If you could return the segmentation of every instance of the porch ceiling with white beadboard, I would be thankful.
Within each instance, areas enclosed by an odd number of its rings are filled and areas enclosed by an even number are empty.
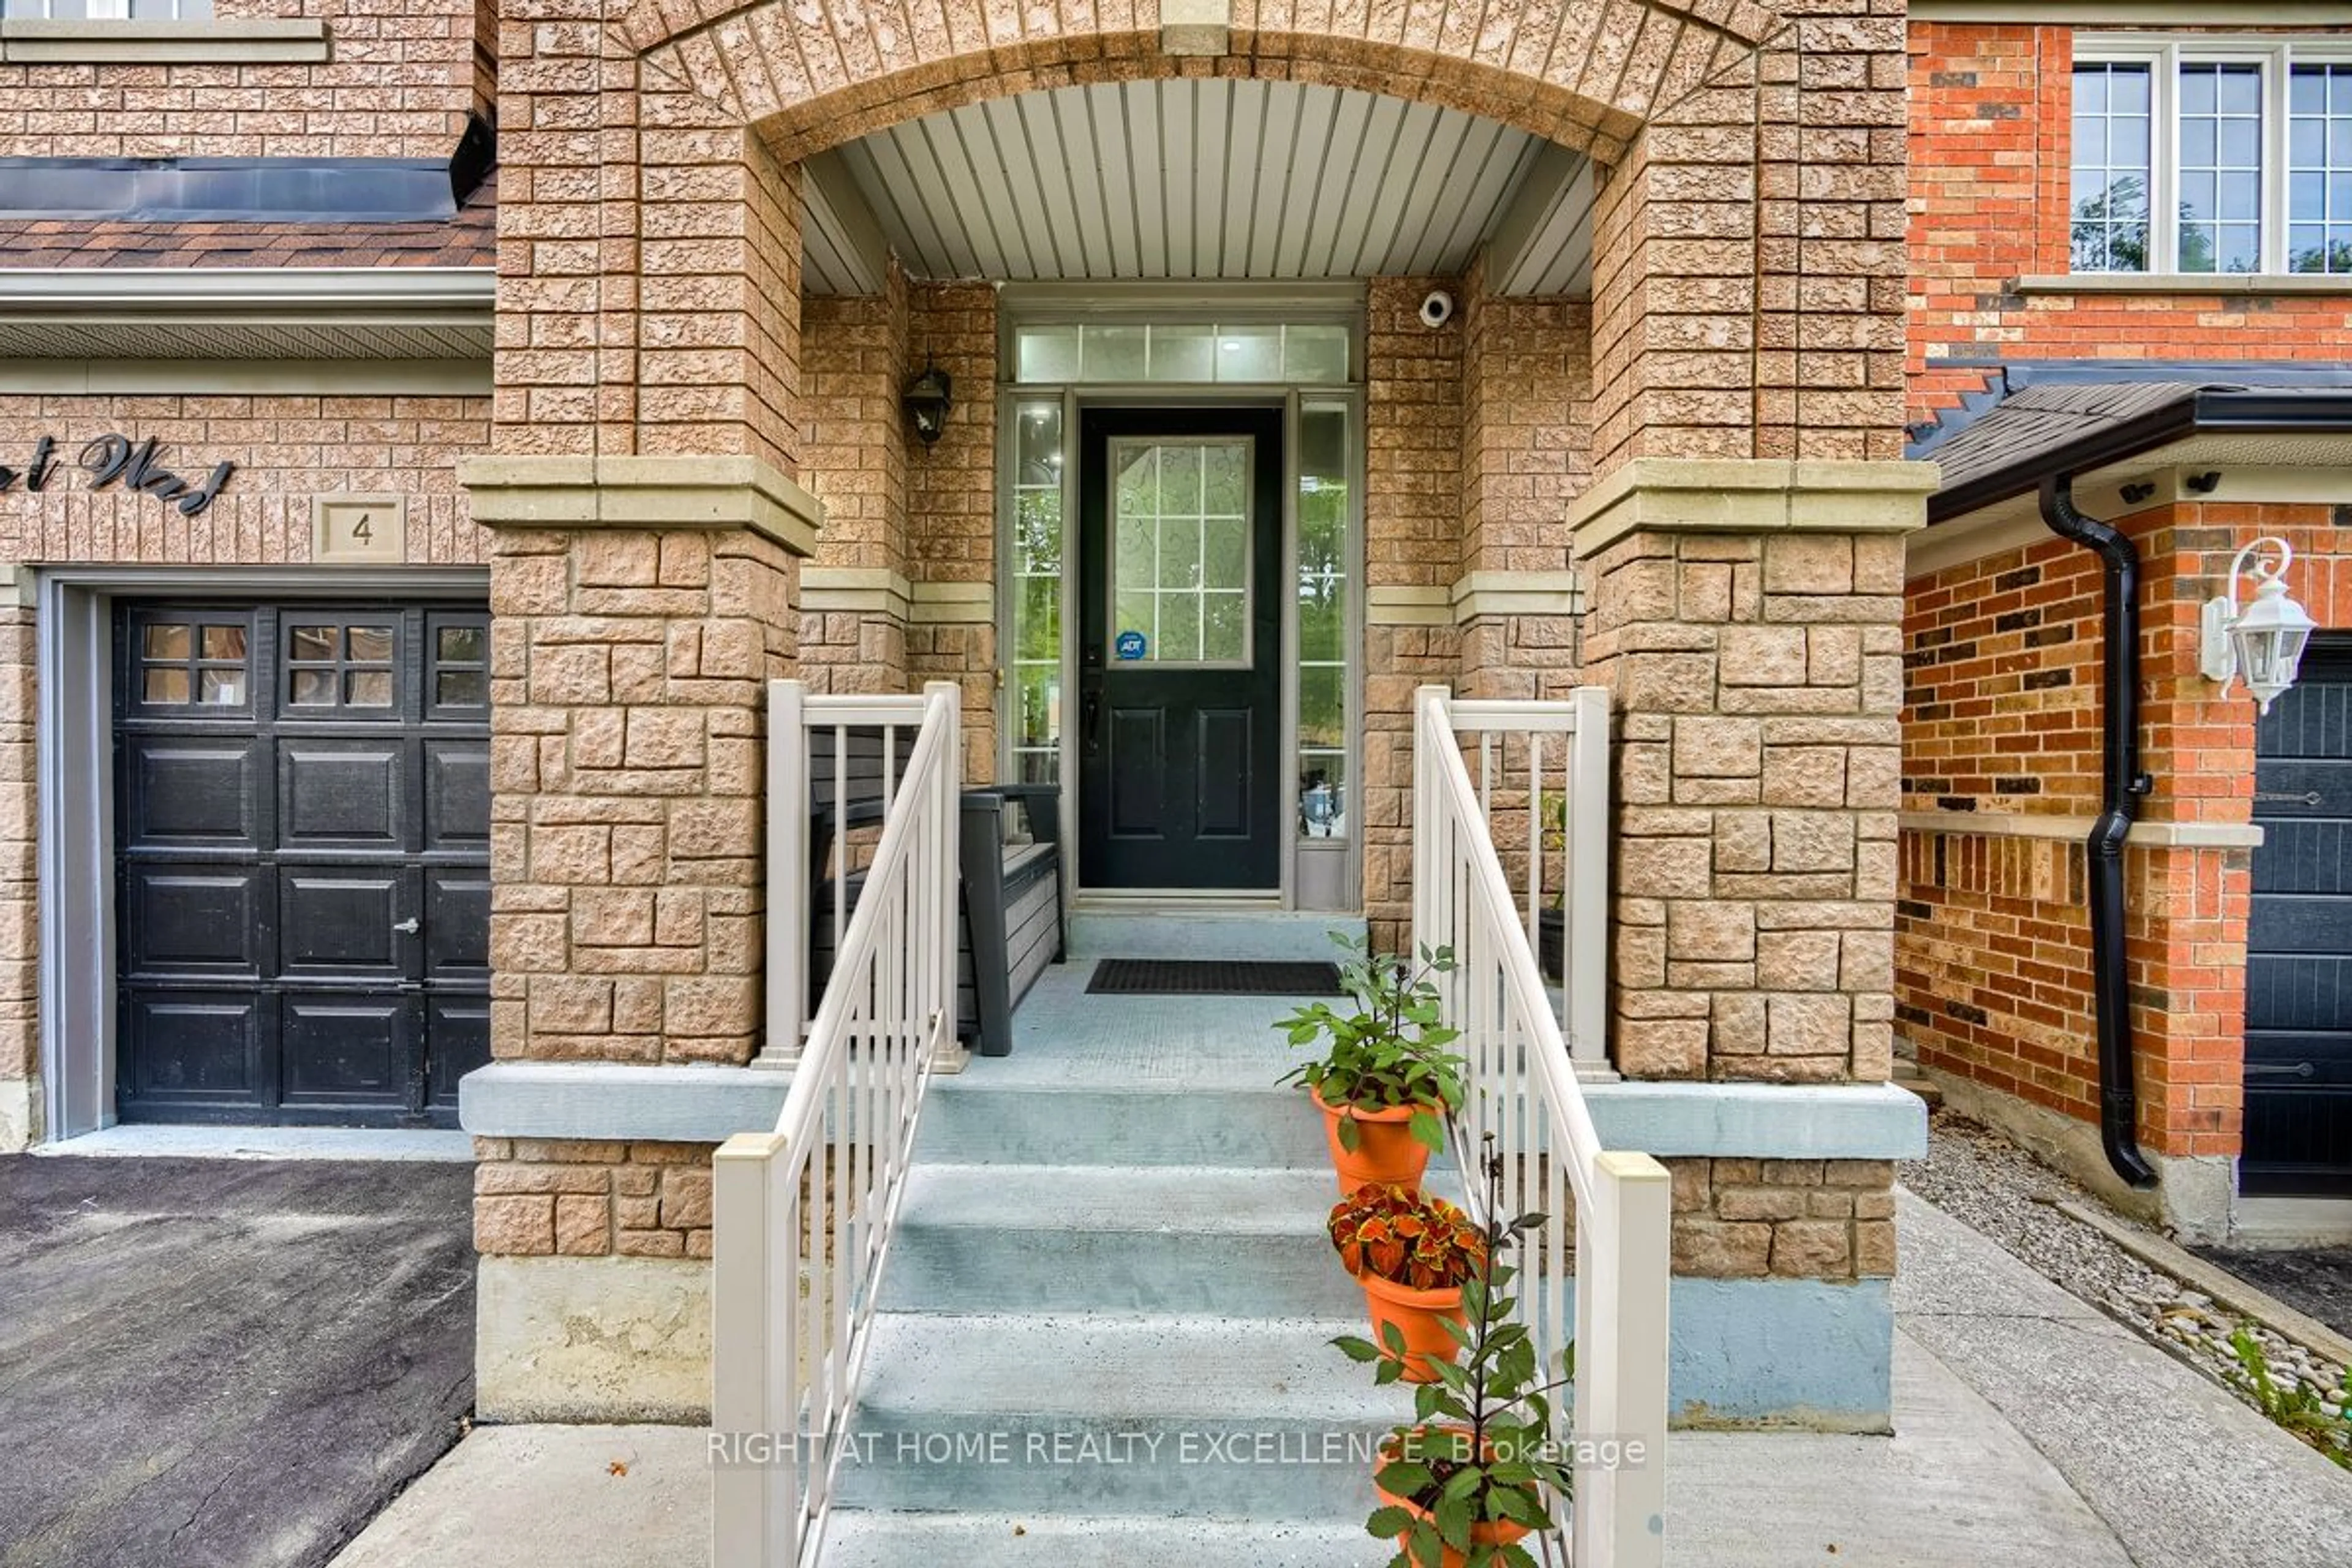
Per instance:
[[[1289,82],[1181,78],[1073,87],[1003,98],[915,119],[850,142],[838,153],[839,181],[811,180],[805,282],[813,293],[864,293],[877,285],[853,237],[867,221],[916,278],[1052,281],[1207,279],[1308,280],[1460,273],[1491,236],[1509,231],[1509,255],[1490,265],[1489,287],[1508,294],[1589,293],[1593,184],[1587,161],[1494,121],[1371,93]]]

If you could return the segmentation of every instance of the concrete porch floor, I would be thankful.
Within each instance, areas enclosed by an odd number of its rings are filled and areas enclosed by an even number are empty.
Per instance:
[[[2352,1475],[2337,1469],[2191,1371],[2047,1281],[1977,1233],[1907,1195],[1900,1211],[1905,1268],[1897,1281],[1896,1436],[1677,1434],[1671,1443],[1667,1563],[1688,1568],[1792,1568],[1831,1562],[1916,1568],[2003,1568],[2010,1563],[2063,1562],[2074,1568],[2302,1568],[2337,1563],[2352,1526]],[[381,1516],[336,1562],[337,1568],[444,1568],[510,1558],[598,1568],[707,1562],[708,1471],[698,1428],[534,1426],[479,1429]],[[984,1563],[1118,1563],[1116,1541],[1086,1542],[1007,1517],[1002,1548]],[[1281,1567],[1281,1541],[1235,1537],[1204,1524],[1202,1542]],[[1362,1562],[1385,1560],[1368,1538]]]

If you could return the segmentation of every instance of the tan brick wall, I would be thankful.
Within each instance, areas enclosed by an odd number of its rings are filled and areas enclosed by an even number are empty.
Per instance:
[[[1586,300],[1487,297],[1479,268],[1463,284],[1460,571],[1558,572],[1569,566],[1572,543],[1562,523],[1568,503],[1588,487],[1592,470],[1591,306]]]
[[[743,531],[546,532],[500,529],[493,562],[492,1047],[498,1058],[742,1063],[758,1048],[762,908],[762,683],[794,667],[793,562],[777,546]]]
[[[917,440],[908,446],[909,577],[921,584],[992,583],[996,574],[996,442],[997,318],[994,289],[986,285],[926,285],[912,290],[908,375],[934,362],[952,378],[953,402],[942,437],[928,448]],[[954,680],[961,687],[967,780],[993,779],[996,770],[996,637],[994,621],[929,625],[919,621],[908,629],[907,668],[913,687],[929,680]]]
[[[814,297],[803,311],[802,426],[804,442],[803,481],[826,507],[812,565],[906,573],[909,570],[908,481],[910,437],[901,402],[909,353],[910,303],[906,279],[894,262],[884,294],[867,297]],[[890,615],[811,611],[803,601],[800,627],[801,678],[818,692],[898,693],[911,689],[905,621]]]
[[[910,437],[900,400],[909,358],[910,300],[904,275],[893,265],[886,293],[871,296],[812,297],[804,306],[802,395],[803,482],[826,507],[813,563],[829,567],[879,568],[905,572],[908,565],[908,470]],[[980,392],[959,382],[956,390],[969,396]]]
[[[1665,1160],[1673,1179],[1673,1268],[1676,1276],[1848,1279],[1893,1276],[1895,1270],[1896,1246],[1892,1162],[1698,1158]]]
[[[474,1223],[475,1249],[483,1255],[708,1258],[712,1247],[711,1144],[477,1138]]]
[[[37,782],[34,761],[37,692],[35,618],[31,609],[11,602],[0,610],[0,1080],[29,1081],[38,1074]]]
[[[796,474],[801,299],[799,165],[778,163],[761,142],[686,80],[637,59],[604,60],[603,30],[554,16],[537,26],[530,14],[562,6],[515,5],[502,35],[498,449],[515,454],[694,455],[742,452]]]
[[[79,157],[395,157],[447,159],[457,148],[470,111],[489,107],[495,89],[494,16],[486,0],[216,0],[220,20],[322,18],[330,25],[331,59],[316,64],[205,64],[0,65],[0,156]]]
[[[331,492],[397,493],[406,497],[407,560],[414,564],[474,563],[485,560],[485,545],[454,472],[457,458],[483,449],[489,437],[489,399],[478,396],[264,395],[97,396],[0,395],[0,466],[27,469],[42,436],[55,437],[57,465],[42,492],[28,492],[22,479],[0,496],[0,560],[22,563],[134,563],[221,565],[300,563],[311,558],[313,495]],[[159,462],[195,485],[224,459],[238,465],[214,502],[193,519],[150,495],[125,492],[120,482],[97,491],[77,459],[90,437],[117,431],[136,440],[157,439]]]
[[[1481,264],[1464,280],[1461,316],[1463,334],[1460,573],[1561,573],[1571,565],[1572,541],[1562,522],[1570,502],[1590,485],[1592,463],[1591,310],[1588,302],[1557,299],[1494,298],[1486,294]],[[1577,627],[1567,615],[1480,616],[1460,628],[1461,691],[1482,698],[1557,699],[1579,684]]]
[[[1433,287],[1460,289],[1456,279],[1385,279],[1371,282],[1366,305],[1366,588],[1450,586],[1461,552],[1463,434],[1463,316],[1433,331],[1420,321],[1419,304]],[[1460,638],[1454,627],[1367,626],[1364,680],[1362,809],[1364,898],[1378,943],[1393,950],[1403,946],[1411,903],[1411,748],[1413,691],[1425,683],[1452,684],[1460,673]]]

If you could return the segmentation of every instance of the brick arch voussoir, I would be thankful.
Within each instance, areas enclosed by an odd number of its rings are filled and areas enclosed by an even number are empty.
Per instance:
[[[1300,53],[1275,56],[1232,55],[1213,59],[1150,54],[1108,56],[1069,48],[1065,40],[1042,40],[956,61],[952,72],[927,67],[866,80],[755,119],[754,127],[781,161],[793,162],[900,122],[986,100],[1067,86],[1185,77],[1284,80],[1363,90],[1492,118],[1612,163],[1641,128],[1641,117],[1560,89],[1475,64],[1396,47],[1376,61],[1363,58],[1360,43],[1349,58],[1328,58]]]
[[[994,0],[949,0],[917,28],[886,6],[851,13],[847,20],[805,0],[758,0],[730,8],[721,0],[635,0],[617,26],[644,59],[737,110],[782,160],[793,161],[902,121],[994,98],[1075,84],[1194,76],[1299,81],[1360,89],[1490,118],[1611,162],[1692,73],[1725,49],[1744,54],[1780,20],[1751,0],[1586,0],[1562,7],[1551,32],[1489,38],[1445,34],[1415,43],[1300,26],[1287,0],[1236,0],[1228,51],[1219,56],[1172,56],[1161,50],[1155,0],[1103,0],[1072,26],[1055,10],[1018,16]]]

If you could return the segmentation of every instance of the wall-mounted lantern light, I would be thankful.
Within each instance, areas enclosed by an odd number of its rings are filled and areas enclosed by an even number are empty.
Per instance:
[[[2284,575],[2294,558],[2291,547],[2282,539],[2267,536],[2245,546],[2231,562],[2223,594],[2209,601],[2203,611],[2201,661],[2202,673],[2226,689],[2232,679],[2242,679],[2265,715],[2277,697],[2294,685],[2301,658],[2316,623],[2286,592]],[[2252,601],[2241,611],[2238,600],[2239,578],[2248,571],[2250,557],[2254,583]],[[2275,559],[2262,557],[2265,546],[2275,550]]]
[[[950,375],[927,361],[926,370],[908,385],[902,396],[902,405],[925,446],[934,445],[943,433],[947,416],[951,405],[951,381]]]

